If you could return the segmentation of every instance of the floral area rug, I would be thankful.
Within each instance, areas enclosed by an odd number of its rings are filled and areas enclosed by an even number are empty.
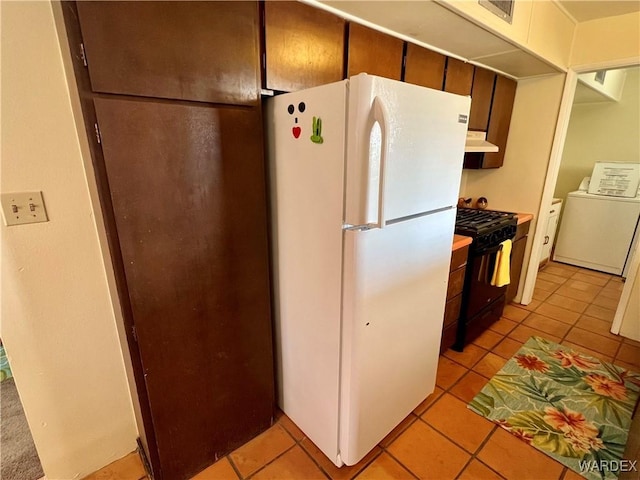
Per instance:
[[[630,460],[622,460],[631,421],[631,416],[640,391],[640,375],[538,337],[531,337],[523,346],[484,387],[468,405],[471,410],[493,421],[506,430],[590,480],[616,479],[621,470],[633,468]]]

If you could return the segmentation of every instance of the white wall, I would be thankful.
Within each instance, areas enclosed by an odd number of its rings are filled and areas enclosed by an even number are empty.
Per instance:
[[[585,67],[592,69],[620,67],[640,63],[640,11],[623,15],[578,23],[574,37],[574,43],[571,56],[570,65],[575,70],[585,71]]]
[[[636,162],[640,161],[640,142],[638,136],[640,129],[640,67],[628,69],[624,88],[619,102],[582,103],[573,105],[554,196],[565,199],[568,192],[576,190],[584,176],[590,176],[596,161],[615,161]]]
[[[49,479],[68,479],[82,477],[135,449],[137,432],[98,235],[55,28],[51,4],[47,2],[1,2],[2,83],[1,192],[42,190],[50,221],[46,223],[9,227],[2,225],[2,296],[0,333],[7,350],[18,389],[45,473]]]
[[[565,78],[564,73],[544,77],[522,80],[518,82],[509,135],[503,167],[497,169],[479,170],[464,170],[461,188],[462,196],[476,198],[483,196],[487,198],[491,209],[528,213],[534,214],[522,272],[526,272],[533,234],[538,215],[559,109]],[[524,273],[521,278],[521,286],[525,277]]]

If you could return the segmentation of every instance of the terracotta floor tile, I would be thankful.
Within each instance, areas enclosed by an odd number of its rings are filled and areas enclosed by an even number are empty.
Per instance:
[[[563,307],[551,304],[547,302],[543,302],[535,311],[538,314],[544,315],[546,317],[554,319],[570,325],[575,323],[578,319],[580,317],[580,313],[573,311]]]
[[[613,363],[613,357],[604,354],[600,352],[595,351],[581,345],[576,344],[566,340],[563,340],[561,345],[565,347],[570,348],[581,353],[591,356],[606,362]]]
[[[303,439],[306,435],[300,429],[286,414],[282,413],[278,417],[278,423],[282,425],[294,439],[294,440],[299,441]]]
[[[294,440],[280,424],[276,424],[244,445],[232,452],[229,456],[238,471],[243,477],[247,477],[274,459],[295,444]]]
[[[399,424],[381,441],[380,441],[379,445],[386,448],[388,446],[405,430],[415,421],[418,419],[418,414],[412,412]],[[422,412],[426,411],[426,408],[422,411]],[[438,389],[442,392],[444,390]]]
[[[410,470],[414,474],[420,478],[446,480],[455,478],[469,460],[470,455],[422,421],[420,420],[415,422],[393,442],[387,450],[393,457]]]
[[[541,331],[561,338],[568,332],[572,325],[536,313],[541,310],[539,309],[524,320],[523,325],[540,330]]]
[[[495,347],[492,349],[492,353],[499,355],[503,358],[508,359],[512,357],[522,346],[524,342],[523,342],[507,337]]]
[[[501,480],[504,478],[499,475],[481,462],[475,459],[473,459],[458,478],[458,480]]]
[[[621,347],[617,355],[616,359],[619,359],[629,364],[635,365],[636,367],[640,367],[640,347],[624,343]]]
[[[558,284],[562,284],[567,281],[567,277],[553,274],[542,270],[537,274],[537,280],[544,280],[547,282]],[[537,287],[537,282],[536,285]]]
[[[525,305],[520,304],[519,307],[526,310],[532,311],[536,309],[542,302],[541,300],[533,299],[529,304]]]
[[[640,341],[638,341],[628,338],[625,337],[623,340],[623,343],[640,347]]]
[[[254,475],[251,479],[260,480],[292,480],[307,479],[311,480],[315,479],[322,480],[326,480],[326,476],[303,450],[300,446],[297,445],[291,449],[261,470]]]
[[[534,287],[533,299],[541,301],[541,302],[546,300],[551,294],[552,293],[551,291],[547,291],[538,287]]]
[[[614,281],[610,280],[605,286],[602,291],[621,293],[623,289],[624,285],[624,282]]]
[[[588,302],[584,301],[577,300],[572,298],[560,295],[557,293],[553,293],[545,302],[545,304],[560,307],[564,309],[569,310],[573,312],[582,313],[586,309],[589,304]]]
[[[507,479],[528,480],[550,480],[559,479],[564,467],[559,463],[502,429],[498,427],[476,457]]]
[[[463,352],[459,352],[449,349],[443,353],[448,358],[468,368],[470,368],[487,353],[487,350],[478,346],[474,344],[470,344],[465,346]]]
[[[598,318],[605,321],[612,322],[614,318],[615,314],[615,310],[592,304],[588,306],[584,313],[592,317]]]
[[[621,342],[612,340],[586,330],[574,327],[566,336],[565,340],[594,350],[604,354],[610,357],[614,357]]]
[[[382,480],[387,479],[392,480],[396,479],[401,480],[411,480],[417,478],[413,475],[387,453],[383,452],[366,468],[356,477],[359,480]]]
[[[570,278],[573,280],[578,280],[583,282],[592,284],[601,287],[608,283],[610,277],[605,274],[601,274],[603,276],[588,274],[581,271],[576,273]]]
[[[593,299],[592,304],[613,310],[616,310],[619,303],[619,299],[609,298],[600,294]]]
[[[575,272],[581,270],[581,268],[576,266],[565,263],[555,261],[551,261],[548,265],[556,266],[556,267],[564,269],[566,271],[571,272]]]
[[[563,480],[584,480],[584,477],[570,469],[567,469],[567,470],[563,478]]]
[[[227,457],[224,457],[192,478],[191,480],[238,480],[239,478],[232,466]]]
[[[438,431],[471,453],[476,451],[495,426],[492,422],[466,408],[466,403],[447,393],[445,393],[421,418]]]
[[[522,305],[518,304],[510,304],[505,306],[503,316],[508,319],[512,320],[516,322],[520,322],[530,313],[528,310],[524,309]]]
[[[304,449],[330,478],[334,480],[347,480],[353,478],[371,462],[375,458],[383,451],[377,446],[370,452],[359,462],[355,465],[338,467],[330,460],[322,452],[309,438],[305,438],[300,444]]]
[[[520,325],[509,334],[509,337],[518,341],[524,343],[532,336],[538,336],[556,342],[560,342],[561,338],[556,336],[530,327],[525,325]]]
[[[615,335],[610,332],[611,322],[606,321],[596,318],[585,315],[582,315],[579,321],[575,325],[576,327],[581,328],[588,331],[599,334],[616,341],[621,339],[619,336]]]
[[[601,286],[594,285],[583,281],[570,279],[565,285],[569,288],[576,290],[582,291],[590,294],[592,297],[596,295],[602,290]]]
[[[506,362],[505,358],[502,357],[490,352],[477,364],[473,367],[473,371],[489,379],[493,377],[502,367]]]
[[[555,294],[567,297],[584,302],[589,303],[596,294],[591,293],[571,287],[566,283],[556,290]]]
[[[445,390],[452,386],[459,378],[466,373],[467,369],[463,367],[443,356],[439,356],[438,369],[436,379],[436,384],[440,387]]]
[[[419,416],[437,400],[444,391],[444,390],[437,386],[436,386],[433,393],[426,398],[420,405],[413,410],[413,414]]]
[[[498,321],[494,322],[489,328],[493,331],[502,335],[506,335],[516,327],[519,323],[504,317],[501,317]]]
[[[621,296],[621,290],[613,290],[609,289],[605,286],[599,294],[601,296],[602,296],[619,301],[619,300]]]
[[[551,264],[548,264],[540,271],[562,277],[567,278],[571,277],[575,272],[574,270],[567,269],[560,266]]]
[[[458,381],[458,383],[449,391],[454,395],[467,403],[471,401],[484,386],[487,383],[488,379],[470,370],[464,377]]]
[[[504,335],[499,334],[491,330],[486,330],[476,338],[472,343],[478,346],[488,350],[492,348],[504,338]]]
[[[538,278],[535,284],[535,288],[541,290],[548,292],[554,292],[559,286],[559,284],[555,282],[548,281],[542,278]]]
[[[84,480],[138,480],[147,476],[139,455],[137,452],[132,452],[124,457],[115,461],[98,471],[84,478]]]

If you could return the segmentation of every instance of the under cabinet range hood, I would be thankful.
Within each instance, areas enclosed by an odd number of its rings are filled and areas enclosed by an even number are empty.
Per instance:
[[[468,131],[467,133],[465,147],[465,152],[499,152],[499,147],[487,141],[486,140],[486,132],[480,131]]]

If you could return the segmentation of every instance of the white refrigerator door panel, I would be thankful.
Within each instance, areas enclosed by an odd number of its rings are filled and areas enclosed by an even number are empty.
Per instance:
[[[572,192],[568,194],[554,255],[554,260],[617,275],[622,274],[640,214],[640,202],[633,199],[624,199]]]
[[[383,229],[373,229],[366,231],[345,231],[345,240],[340,443],[341,459],[348,465],[355,464],[434,390],[451,253],[451,249],[456,209],[444,211],[389,225]]]
[[[377,221],[379,181],[385,182],[383,207],[385,219],[391,220],[456,205],[461,175],[470,103],[470,98],[382,78],[362,74],[349,79],[349,103],[347,133],[346,223],[354,225],[373,223]],[[380,151],[386,149],[387,153],[385,165],[380,164]],[[381,140],[386,130],[386,143]],[[379,124],[381,133],[376,133]],[[376,102],[382,105],[376,109]]]
[[[338,462],[339,377],[341,318],[342,233],[344,160],[344,139],[346,112],[346,81],[296,93],[278,96],[267,101],[267,120],[272,230],[274,303],[275,315],[278,400],[280,407],[313,441],[332,461]]]

